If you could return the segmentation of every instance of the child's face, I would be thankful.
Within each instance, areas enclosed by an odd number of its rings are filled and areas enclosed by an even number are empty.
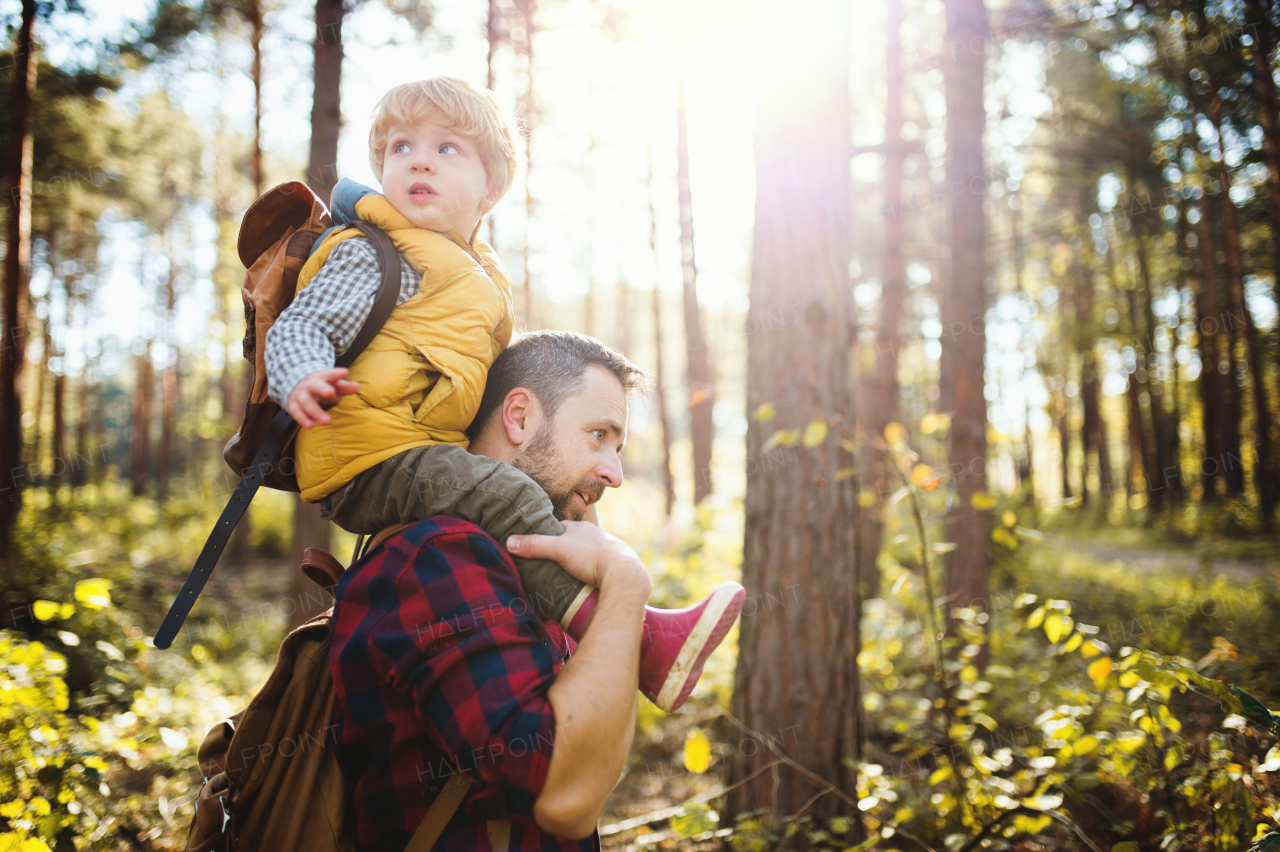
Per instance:
[[[391,127],[387,138],[382,179],[383,193],[389,202],[416,227],[442,232],[455,231],[468,239],[479,219],[492,208],[494,201],[486,188],[487,175],[478,153],[470,140],[453,130],[428,121],[416,124]]]

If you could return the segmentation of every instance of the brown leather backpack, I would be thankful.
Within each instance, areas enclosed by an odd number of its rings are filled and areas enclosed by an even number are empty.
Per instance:
[[[245,710],[213,726],[198,750],[198,763],[206,779],[199,792],[185,850],[191,852],[353,852],[356,848],[350,799],[336,757],[336,727],[333,719],[334,689],[329,661],[332,608],[289,633],[281,645],[275,669]],[[412,837],[405,852],[428,852],[462,801],[471,783],[465,772],[455,772]],[[332,592],[343,567],[325,550],[307,549],[302,569],[311,579]]]
[[[267,332],[294,297],[298,276],[315,242],[331,223],[329,213],[323,202],[303,182],[293,180],[270,190],[250,206],[243,220],[237,243],[238,255],[247,268],[242,290],[246,314],[246,333],[242,348],[249,363],[250,389],[242,424],[224,449],[224,459],[241,477],[154,639],[156,648],[169,648],[258,488],[264,485],[279,490],[298,491],[292,454],[292,443],[298,427],[287,413],[268,397],[265,364],[265,340]],[[401,270],[400,256],[389,236],[374,225],[361,221],[353,223],[377,248],[382,280],[370,312],[348,349],[334,359],[337,367],[350,366],[384,325],[399,297]]]

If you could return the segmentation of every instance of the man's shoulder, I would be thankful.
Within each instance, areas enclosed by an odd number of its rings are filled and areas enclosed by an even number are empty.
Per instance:
[[[514,563],[506,550],[487,532],[472,522],[449,516],[439,515],[407,525],[390,536],[365,558],[364,565],[377,565],[376,572],[402,572],[411,569],[425,582],[437,576],[455,575],[461,572],[474,575],[487,574],[506,586],[508,578],[516,579]]]

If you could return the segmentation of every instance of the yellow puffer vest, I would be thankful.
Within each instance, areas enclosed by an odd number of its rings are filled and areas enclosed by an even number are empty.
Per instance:
[[[344,398],[329,412],[331,423],[300,430],[295,449],[298,482],[303,500],[316,503],[367,469],[410,448],[436,444],[468,445],[464,432],[477,412],[491,364],[510,342],[514,322],[510,286],[492,249],[478,240],[470,245],[454,231],[446,234],[415,227],[378,194],[368,194],[355,205],[359,217],[386,230],[399,251],[422,276],[419,292],[393,310],[384,326],[351,366],[349,379],[360,384],[359,392]],[[347,228],[324,239],[301,270],[297,286],[299,292],[313,279],[340,241],[363,236],[357,229]]]

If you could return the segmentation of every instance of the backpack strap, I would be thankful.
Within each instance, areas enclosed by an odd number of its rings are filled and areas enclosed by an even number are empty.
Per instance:
[[[434,801],[405,848],[405,852],[429,852],[443,832],[447,824],[462,803],[472,783],[470,776],[458,769],[451,777]]]
[[[251,466],[247,468],[218,519],[193,567],[154,638],[155,647],[162,649],[169,648],[209,578],[233,532],[281,450],[295,437],[298,427],[286,410],[280,409],[273,418],[267,435]],[[382,327],[397,303],[400,290],[401,272],[400,258],[390,237],[378,227],[362,221],[355,224],[377,247],[382,280],[371,310],[349,348],[335,360],[336,366],[349,367]]]

